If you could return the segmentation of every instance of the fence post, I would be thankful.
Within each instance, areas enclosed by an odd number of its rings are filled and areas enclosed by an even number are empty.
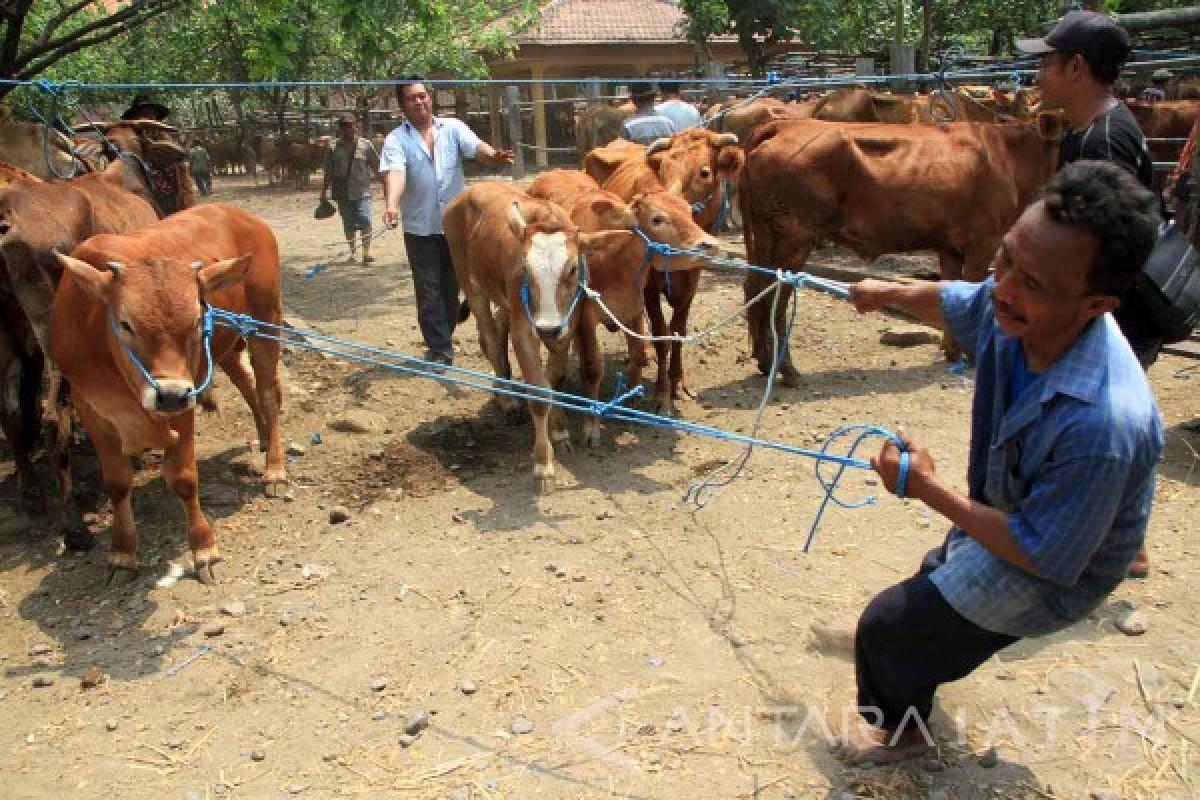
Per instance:
[[[524,151],[522,144],[522,125],[519,90],[517,86],[510,85],[505,88],[505,102],[510,142],[512,147],[514,159],[512,169],[513,181],[525,179]]]

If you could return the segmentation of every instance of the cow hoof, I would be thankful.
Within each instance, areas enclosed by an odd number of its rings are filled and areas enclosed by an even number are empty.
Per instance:
[[[535,465],[534,470],[534,481],[538,494],[547,494],[552,492],[555,488],[554,473],[553,465],[543,466],[539,465]]]
[[[789,365],[784,365],[780,372],[780,382],[783,387],[788,388],[799,388],[801,384],[801,377],[799,372],[794,368]]]
[[[599,446],[601,442],[601,433],[599,429],[584,430],[583,436],[584,444],[589,448],[593,448]]]
[[[650,406],[652,413],[667,417],[677,417],[679,412],[673,399],[666,393],[656,394],[652,397]]]
[[[567,456],[573,454],[574,448],[569,436],[566,432],[562,432],[551,435],[553,440],[552,445],[555,454],[560,457]]]
[[[195,566],[195,571],[197,579],[200,583],[209,586],[215,585],[218,581],[216,575],[215,566],[222,561],[221,557],[216,556],[206,560],[197,560]]]
[[[70,552],[87,552],[94,548],[96,544],[96,537],[84,528],[73,528],[64,532],[63,541],[66,550]]]
[[[267,497],[274,498],[282,497],[286,493],[288,485],[286,474],[279,475],[268,472],[264,479],[264,492]]]

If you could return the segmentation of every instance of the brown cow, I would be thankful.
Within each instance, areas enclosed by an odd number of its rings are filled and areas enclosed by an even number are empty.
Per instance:
[[[60,132],[52,129],[47,138],[45,126],[41,124],[7,119],[0,108],[0,159],[44,179],[73,175],[76,166],[70,153],[71,147],[70,141]]]
[[[469,187],[448,205],[443,217],[443,225],[458,281],[476,320],[481,348],[499,378],[511,379],[507,342],[511,339],[525,384],[560,389],[564,385],[570,344],[584,285],[581,254],[592,241],[611,236],[629,236],[624,232],[581,234],[559,205],[527,196],[509,184],[489,182]],[[533,472],[538,491],[549,492],[554,486],[553,444],[565,449],[569,442],[564,415],[555,408],[551,422],[548,405],[532,401],[528,402],[534,425]],[[512,410],[516,402],[498,395],[501,407]],[[550,353],[545,371],[542,364],[541,346]],[[491,310],[494,304],[499,309],[498,320]]]
[[[744,164],[744,156],[734,135],[693,128],[656,141],[642,151],[635,145],[617,148],[612,146],[594,151],[585,159],[585,169],[607,189],[629,201],[639,194],[664,190],[679,194],[692,205],[694,220],[705,230],[713,230],[721,213],[726,183],[733,180]],[[695,270],[678,273],[650,272],[643,297],[655,337],[686,334],[688,313],[699,284],[700,272]],[[674,401],[690,391],[685,387],[681,345],[677,342],[655,341],[658,364],[658,377],[652,403],[654,410],[666,413],[676,413]],[[669,326],[663,314],[660,297],[665,297],[673,311]]]
[[[672,281],[685,280],[685,271],[701,268],[704,264],[696,258],[678,256],[666,261],[657,255],[648,262],[643,238],[634,234],[594,242],[587,252],[588,288],[597,293],[608,314],[590,294],[583,306],[575,335],[587,397],[597,400],[604,370],[595,328],[602,324],[614,331],[618,324],[627,330],[631,386],[639,385],[646,360],[644,340],[645,288],[653,270],[672,269]],[[678,193],[660,190],[637,195],[628,207],[619,197],[598,187],[592,179],[582,174],[559,171],[542,175],[531,189],[571,210],[572,221],[584,232],[636,227],[649,238],[680,248],[699,250],[716,256],[719,243],[693,221],[690,207]],[[584,441],[590,446],[599,443],[601,419],[591,414],[584,421]],[[659,401],[669,396],[669,388],[662,382],[660,370]]]
[[[111,139],[131,155],[114,161],[103,173],[92,173],[65,183],[16,182],[0,190],[0,290],[14,301],[0,306],[8,330],[31,330],[37,351],[46,352],[49,315],[61,269],[54,255],[56,251],[68,251],[95,233],[128,231],[152,223],[160,215],[194,204],[185,151],[176,142],[158,136],[173,129],[151,121],[139,121],[118,126],[107,126]],[[61,458],[70,418],[60,411],[52,415],[59,437],[56,452]],[[57,370],[47,363],[48,379],[47,412],[56,412]],[[35,485],[26,481],[22,498],[32,509],[40,506]],[[88,544],[91,539],[68,529],[68,542],[71,546]],[[32,441],[32,431],[17,439],[23,444]]]
[[[167,483],[184,504],[187,517],[187,536],[199,581],[213,583],[213,565],[221,560],[211,525],[200,509],[194,448],[196,388],[218,363],[250,405],[266,457],[265,484],[270,495],[287,482],[280,426],[282,395],[278,374],[280,343],[257,337],[249,339],[251,374],[237,332],[217,324],[211,336],[211,362],[204,356],[203,303],[275,324],[282,324],[279,255],[276,240],[265,222],[232,206],[209,204],[190,209],[131,233],[94,235],[58,261],[69,276],[61,282],[55,297],[49,351],[71,385],[73,404],[97,451],[114,514],[109,570],[137,571],[137,541],[131,502],[132,472],[129,458],[147,449],[164,449],[163,472]]]
[[[943,277],[982,281],[1006,230],[1054,171],[1059,138],[1051,128],[1054,118],[1044,115],[1037,126],[1026,123],[959,123],[943,126],[907,126],[831,123],[815,120],[777,122],[760,128],[747,148],[742,199],[749,262],[771,268],[801,271],[813,247],[827,239],[852,249],[867,260],[885,253],[932,250],[938,254]],[[770,353],[766,334],[769,314],[760,302],[747,313],[753,354],[764,374],[770,369]],[[773,278],[748,272],[744,288],[747,301],[760,293]],[[781,365],[785,385],[796,386],[799,376],[788,356]],[[781,332],[785,303],[776,310],[777,329]]]
[[[940,123],[974,121],[999,121],[1001,117],[995,109],[974,99],[966,92],[951,90],[938,90],[926,95],[892,94],[857,88],[842,88],[824,96],[813,107],[812,118],[839,122]]]
[[[1151,102],[1132,100],[1126,102],[1137,121],[1145,137],[1152,139],[1167,138],[1185,140],[1189,135],[1192,127],[1200,116],[1200,100],[1184,100]],[[1177,162],[1184,143],[1161,142],[1149,141],[1148,146],[1153,162]]]

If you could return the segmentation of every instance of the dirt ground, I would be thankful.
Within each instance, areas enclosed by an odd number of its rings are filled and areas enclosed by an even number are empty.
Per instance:
[[[896,769],[846,769],[827,750],[825,720],[853,706],[853,664],[814,649],[810,624],[851,622],[874,592],[911,573],[946,527],[918,504],[883,495],[876,506],[828,510],[809,553],[802,549],[821,497],[810,459],[759,450],[741,476],[698,511],[682,500],[687,487],[740,449],[728,442],[606,422],[603,445],[563,456],[555,493],[533,495],[530,423],[512,424],[483,394],[305,352],[289,352],[285,436],[305,451],[290,458],[292,495],[274,500],[261,495],[251,417],[226,380],[217,384],[222,410],[199,424],[202,494],[226,559],[211,590],[186,575],[159,582],[186,551],[181,510],[147,457],[135,497],[143,570],[132,584],[106,587],[102,552],[65,556],[46,520],[18,514],[7,449],[0,462],[0,746],[5,798],[726,798],[1190,798],[1200,783],[1199,594],[1197,435],[1181,427],[1200,414],[1196,363],[1165,356],[1150,372],[1169,432],[1149,539],[1154,564],[1149,580],[1123,584],[1103,609],[1059,636],[1019,643],[940,694],[937,756]],[[899,323],[885,316],[860,317],[839,301],[808,291],[801,299],[793,346],[805,385],[776,391],[761,422],[762,437],[816,447],[838,426],[868,422],[908,431],[933,449],[941,471],[964,482],[972,376],[949,372],[935,344],[899,350],[879,344],[880,332]],[[381,237],[370,268],[338,261],[308,281],[304,271],[339,251],[340,226],[311,219],[316,195],[217,178],[217,200],[236,203],[267,218],[282,243],[288,318],[330,335],[419,355],[421,346],[400,234]],[[688,352],[685,418],[736,431],[749,431],[765,383],[749,363],[743,324]],[[691,321],[702,329],[741,304],[738,275],[708,274]],[[458,364],[485,370],[472,321],[459,331]],[[851,471],[841,485],[848,499],[886,493],[865,473]],[[1120,634],[1113,622],[1131,605],[1150,622],[1142,636]],[[610,393],[624,343],[605,333]],[[340,433],[330,426],[352,412],[370,433]],[[94,530],[104,532],[108,504],[95,500]],[[348,522],[330,524],[334,506],[348,508]],[[429,727],[405,739],[408,722]]]

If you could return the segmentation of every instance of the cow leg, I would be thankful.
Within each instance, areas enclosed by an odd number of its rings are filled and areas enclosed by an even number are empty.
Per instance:
[[[672,335],[683,337],[687,335],[689,312],[699,281],[699,270],[679,274],[676,281],[672,286],[674,297],[672,301],[673,312],[670,325]],[[679,400],[684,393],[689,397],[695,397],[684,383],[683,356],[683,343],[671,341],[669,373],[671,400]]]
[[[548,428],[549,406],[531,399],[528,404],[533,421],[534,437],[533,458],[534,462],[533,471],[536,487],[540,493],[549,493],[554,487],[554,461]],[[541,361],[541,346],[529,328],[522,325],[512,340],[524,382],[544,388],[547,384]]]
[[[507,380],[511,378],[511,367],[508,357],[508,321],[502,312],[497,312],[502,318],[498,321],[493,312],[490,301],[480,293],[470,293],[467,297],[468,305],[476,321],[480,348],[498,378]],[[497,406],[506,414],[513,414],[519,407],[518,401],[510,396],[497,394],[496,399]],[[503,386],[497,382],[495,386]]]
[[[603,362],[598,343],[596,329],[586,318],[579,327],[576,339],[586,396],[594,401],[599,400],[599,391],[603,376]],[[585,444],[589,447],[597,446],[600,442],[601,434],[601,420],[596,414],[586,414],[583,423],[583,437]],[[631,375],[632,381],[634,357],[633,350],[635,341],[641,347],[641,359],[645,359],[644,343],[631,337],[627,337],[630,349]],[[631,383],[632,387],[640,384],[641,370],[640,364],[637,368],[637,382]]]
[[[17,476],[19,503],[23,509],[34,513],[45,510],[45,498],[41,494],[32,461],[33,439],[36,428],[36,413],[29,413],[27,389],[31,382],[29,373],[36,369],[32,380],[40,383],[40,364],[36,363],[37,359],[21,359],[15,350],[14,341],[0,328],[0,427],[13,452]],[[36,403],[36,391],[32,400]]]
[[[220,362],[221,367],[251,410],[260,444],[265,446],[267,439],[267,427],[259,400],[253,372],[246,351],[236,351],[226,355]],[[200,399],[203,407],[205,398],[211,392],[205,392]],[[215,405],[215,400],[209,399],[208,402]]]
[[[551,406],[548,411],[550,435],[553,447],[560,457],[573,453],[565,410],[558,406]],[[562,392],[565,388],[567,374],[569,350],[569,341],[560,348],[551,349],[548,353],[546,369],[549,386],[556,392]]]
[[[200,507],[198,487],[198,472],[195,459],[194,440],[195,411],[190,411],[172,418],[171,426],[178,436],[176,444],[165,451],[163,465],[164,478],[183,505],[187,519],[187,540],[194,557],[196,576],[201,583],[210,584],[216,583],[213,566],[222,560],[215,542],[215,537],[211,526]]]
[[[94,412],[86,403],[77,402],[76,407],[80,420],[92,441],[100,463],[105,488],[112,504],[113,514],[110,548],[108,556],[109,574],[108,579],[110,584],[119,570],[134,573],[138,570],[137,538],[131,500],[133,470],[130,458],[123,454],[120,436],[117,430],[106,420]]]
[[[281,418],[283,407],[283,393],[278,371],[281,346],[279,342],[259,337],[252,337],[248,344],[262,422],[259,432],[260,449],[265,450],[264,492],[271,497],[280,496],[286,487],[287,477],[282,439]]]
[[[643,371],[648,363],[646,344],[644,340],[634,336],[626,335],[629,367],[629,384],[630,388],[641,385],[643,378]],[[645,335],[645,313],[639,313],[634,320],[629,322],[628,327],[639,335]],[[593,329],[592,336],[595,342],[595,333]]]
[[[672,416],[676,413],[671,397],[668,375],[669,357],[669,343],[659,338],[667,336],[668,328],[661,304],[659,292],[652,279],[647,285],[644,295],[646,313],[649,319],[651,332],[656,339],[654,343],[657,363],[657,370],[655,386],[651,399],[651,410],[656,413]]]

